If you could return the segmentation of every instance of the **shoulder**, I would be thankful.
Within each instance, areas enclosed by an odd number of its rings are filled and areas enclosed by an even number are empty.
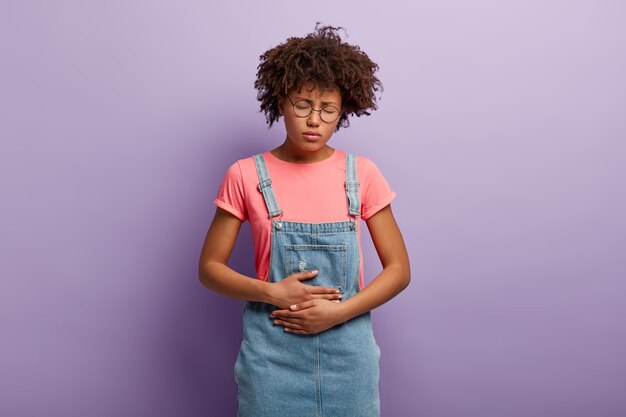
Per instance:
[[[256,174],[256,168],[253,155],[248,157],[242,158],[235,161],[228,167],[226,175],[229,176],[244,179],[248,177],[252,174]]]
[[[356,157],[357,169],[361,169],[366,170],[370,169],[376,166],[372,160],[368,157],[363,155],[357,154],[339,149],[335,149],[336,156],[334,155],[336,163],[345,166],[347,156],[350,154]]]
[[[240,194],[245,194],[245,189],[251,186],[255,187],[258,181],[256,172],[255,163],[252,156],[236,160],[229,165],[225,173],[222,184],[222,188],[224,189],[228,188],[232,190],[236,190]]]
[[[360,192],[362,200],[362,211],[361,216],[363,220],[367,220],[376,213],[391,203],[395,199],[396,195],[376,164],[368,157],[359,155],[357,158],[357,177],[360,184]]]
[[[373,177],[382,177],[381,171],[376,163],[371,159],[367,156],[361,155],[356,155],[357,165],[357,176],[361,179],[365,180],[369,180]]]
[[[373,169],[377,169],[376,165],[369,157],[361,155],[357,155],[357,168],[358,168],[364,171],[369,171]]]
[[[377,178],[382,177],[380,170],[375,162],[367,156],[348,152],[338,149],[336,149],[337,156],[335,159],[337,167],[341,166],[342,170],[345,170],[346,166],[346,159],[348,154],[353,154],[356,158],[356,165],[357,177],[360,182],[367,182]]]

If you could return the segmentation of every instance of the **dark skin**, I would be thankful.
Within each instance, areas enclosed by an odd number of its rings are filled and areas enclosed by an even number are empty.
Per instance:
[[[410,279],[410,270],[408,256],[402,236],[392,213],[391,206],[388,205],[367,220],[367,225],[384,270],[364,289],[345,301],[337,304],[323,299],[306,301],[292,306],[288,309],[275,310],[272,314],[275,318],[275,324],[284,326],[286,331],[299,334],[313,334],[321,332],[384,304],[408,286]]]
[[[222,209],[217,209],[205,240],[200,259],[199,272],[202,283],[209,288],[223,295],[244,300],[267,302],[278,307],[273,313],[275,324],[283,326],[285,331],[300,334],[316,334],[382,305],[403,290],[409,284],[410,278],[409,260],[402,236],[392,213],[391,207],[387,206],[368,219],[366,223],[383,267],[382,272],[364,289],[344,302],[337,302],[341,295],[331,288],[306,285],[303,281],[314,276],[311,272],[294,274],[277,283],[272,283],[250,278],[238,273],[227,266],[228,261],[241,227],[242,221],[233,215]]]
[[[284,327],[285,331],[298,334],[316,334],[371,310],[388,301],[408,286],[410,279],[409,259],[403,239],[389,204],[369,218],[366,223],[384,270],[369,285],[347,300],[340,302],[341,294],[334,288],[306,285],[305,281],[315,276],[316,271],[308,271],[291,275],[275,283],[250,278],[231,269],[227,264],[241,227],[242,220],[218,207],[205,240],[199,263],[199,274],[201,282],[207,287],[223,295],[243,300],[265,302],[279,308],[271,313],[274,323]],[[339,121],[328,123],[322,121],[318,112],[313,112],[307,117],[298,117],[291,104],[287,105],[284,98],[279,98],[279,109],[284,118],[287,134],[285,141],[271,152],[280,159],[302,163],[308,163],[324,160],[335,150],[327,145]],[[307,99],[315,109],[321,109],[327,102],[341,108],[341,96],[337,90],[324,92],[314,88],[296,89],[290,93],[296,99]],[[304,134],[313,131],[320,135],[312,140]]]
[[[316,275],[310,271],[291,275],[277,283],[272,283],[248,277],[233,270],[227,264],[241,227],[242,221],[230,213],[218,207],[206,236],[199,263],[199,274],[201,282],[208,288],[224,296],[244,300],[265,302],[281,308],[288,308],[295,303],[320,299],[328,301],[338,300],[342,297],[336,288],[332,288],[306,285],[301,282]]]

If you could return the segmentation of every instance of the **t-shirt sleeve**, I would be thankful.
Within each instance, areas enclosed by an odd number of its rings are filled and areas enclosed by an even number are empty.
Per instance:
[[[379,211],[391,203],[396,196],[396,194],[392,189],[380,171],[376,164],[367,158],[362,158],[359,168],[363,172],[361,200],[361,219],[367,220]]]
[[[230,166],[225,175],[214,202],[215,205],[231,213],[242,221],[246,221],[248,217],[245,202],[243,176],[238,162],[236,162]]]

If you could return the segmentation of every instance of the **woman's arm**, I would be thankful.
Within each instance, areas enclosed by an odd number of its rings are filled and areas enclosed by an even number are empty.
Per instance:
[[[278,320],[274,323],[285,326],[286,331],[302,334],[318,333],[373,309],[387,302],[407,287],[410,281],[410,266],[405,244],[390,207],[386,206],[367,220],[367,225],[383,267],[382,272],[364,289],[345,301],[337,304],[327,303],[323,300],[315,300],[293,305],[288,309],[275,311],[273,316]]]
[[[378,307],[391,299],[406,288],[410,282],[410,267],[409,258],[403,238],[389,205],[381,210],[366,221],[371,237],[383,267],[381,273],[361,291],[340,305],[344,308],[344,317],[345,321]]]
[[[291,304],[315,299],[336,300],[342,297],[338,290],[333,288],[305,285],[301,281],[315,277],[316,272],[310,271],[291,275],[278,283],[270,283],[257,279],[252,279],[231,269],[227,264],[239,233],[242,221],[225,210],[218,208],[206,236],[199,261],[199,278],[204,286],[224,296],[243,300],[264,302],[275,305],[281,308],[287,308]]]
[[[199,262],[199,278],[204,286],[222,295],[243,300],[256,301],[267,301],[267,283],[259,280],[252,279],[229,268],[227,264],[239,233],[242,223],[241,219],[218,207],[204,241]]]

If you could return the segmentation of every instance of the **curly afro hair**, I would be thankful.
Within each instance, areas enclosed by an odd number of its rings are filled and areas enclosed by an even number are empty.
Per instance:
[[[377,110],[377,99],[375,93],[382,90],[382,84],[375,74],[379,67],[358,46],[345,43],[337,33],[342,27],[322,26],[318,22],[313,33],[301,38],[293,37],[260,55],[260,63],[257,68],[257,78],[254,85],[258,92],[257,98],[260,102],[260,111],[265,113],[267,122],[270,126],[279,119],[278,97],[284,97],[292,91],[298,91],[306,84],[324,91],[338,89],[342,97],[342,111],[336,130],[349,126],[349,115],[369,115],[371,110]]]

